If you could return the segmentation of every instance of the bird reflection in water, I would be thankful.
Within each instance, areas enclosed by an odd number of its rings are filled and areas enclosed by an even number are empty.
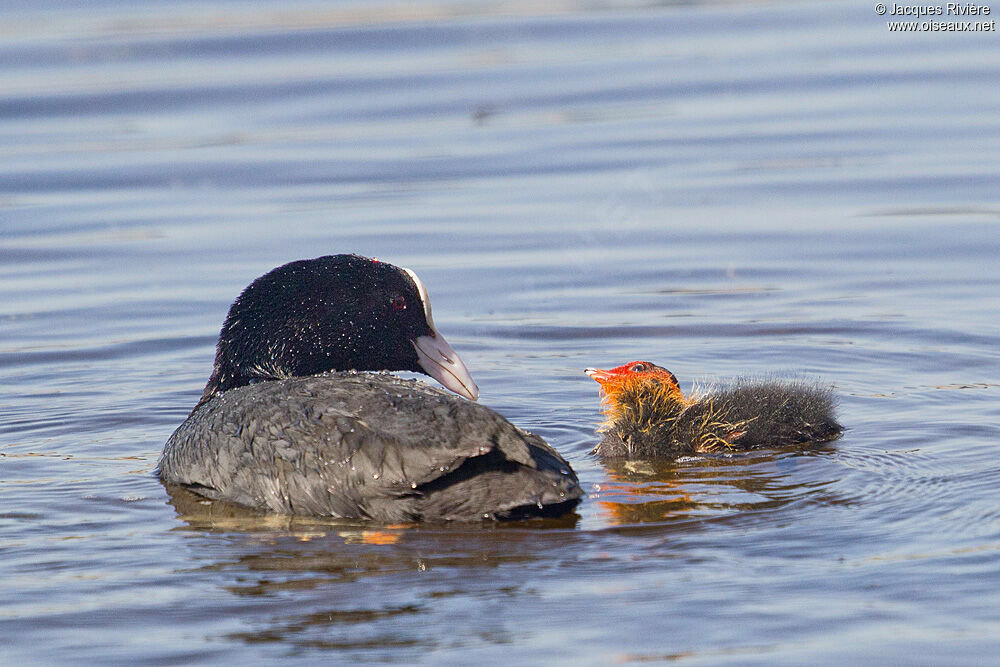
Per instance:
[[[836,451],[828,445],[817,444],[806,450],[799,446],[734,453],[713,453],[686,457],[643,460],[603,460],[607,480],[598,484],[589,496],[600,507],[602,518],[615,525],[670,523],[730,515],[736,513],[778,508],[808,495],[819,501],[816,481],[802,482],[796,480],[800,460]]]

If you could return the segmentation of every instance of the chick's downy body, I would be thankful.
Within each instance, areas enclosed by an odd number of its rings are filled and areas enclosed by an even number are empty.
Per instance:
[[[683,394],[675,376],[669,371],[650,362],[636,361],[608,370],[589,368],[585,372],[601,384],[606,420],[600,429],[604,436],[593,452],[603,457],[642,459],[722,450],[773,447],[830,440],[838,436],[842,430],[834,415],[835,399],[831,389],[810,382],[744,379],[701,396],[688,397]]]

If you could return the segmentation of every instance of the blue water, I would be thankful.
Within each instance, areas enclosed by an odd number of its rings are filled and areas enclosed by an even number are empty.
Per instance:
[[[464,2],[398,3],[74,3],[54,1],[4,9],[0,29],[0,627],[0,663],[255,663],[269,660],[461,663],[989,663],[1000,651],[1000,225],[1000,70],[996,33],[892,33],[870,5],[837,1],[715,4]],[[168,493],[152,474],[162,444],[195,404],[211,368],[215,338],[230,302],[252,278],[292,259],[354,251],[415,269],[430,289],[437,325],[470,367],[485,404],[547,439],[570,460],[589,494],[575,515],[559,521],[505,525],[390,527],[247,515]],[[600,419],[597,387],[581,369],[646,358],[672,369],[686,390],[746,374],[817,378],[834,386],[847,432],[839,441],[805,449],[606,465],[590,456]]]

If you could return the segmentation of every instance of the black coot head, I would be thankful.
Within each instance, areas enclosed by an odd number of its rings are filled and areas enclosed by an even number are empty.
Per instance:
[[[292,262],[275,269],[253,281],[234,302],[220,332],[214,370],[201,401],[206,400],[216,392],[262,380],[312,375],[331,370],[406,370],[426,373],[457,393],[475,400],[479,391],[460,358],[434,327],[427,290],[413,271],[355,255],[336,255]]]

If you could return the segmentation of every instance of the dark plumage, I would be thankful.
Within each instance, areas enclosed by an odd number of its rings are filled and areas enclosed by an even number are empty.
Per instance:
[[[371,373],[328,373],[315,376],[259,383],[230,390],[206,402],[170,437],[159,464],[163,475],[203,495],[278,513],[368,518],[389,522],[442,519],[507,518],[522,515],[559,513],[581,496],[570,466],[539,437],[520,430],[491,409],[419,382]]]
[[[710,451],[772,447],[835,439],[843,429],[834,417],[835,399],[830,389],[809,382],[741,379],[732,385],[698,397],[684,397],[673,373],[651,363],[639,361],[623,365],[611,370],[587,369],[586,373],[601,384],[608,419],[600,429],[605,435],[593,452],[605,458],[652,458]]]
[[[305,376],[331,370],[403,370],[428,373],[454,390],[475,400],[475,385],[450,345],[443,353],[450,353],[457,360],[457,386],[448,385],[448,375],[440,378],[420,361],[418,344],[421,339],[444,341],[434,329],[427,293],[415,274],[394,265],[354,255],[335,255],[291,262],[274,269],[253,281],[234,302],[220,332],[214,368],[201,400],[205,401],[217,392],[261,380]]]
[[[162,479],[205,496],[268,511],[290,514],[373,519],[385,522],[552,516],[571,510],[583,494],[568,463],[539,437],[516,428],[493,410],[428,385],[383,374],[349,372],[365,370],[410,370],[429,373],[451,389],[473,400],[479,392],[458,356],[434,328],[425,287],[411,271],[351,254],[295,262],[278,268],[254,281],[233,304],[220,335],[214,371],[196,408],[167,441],[157,469]]]

